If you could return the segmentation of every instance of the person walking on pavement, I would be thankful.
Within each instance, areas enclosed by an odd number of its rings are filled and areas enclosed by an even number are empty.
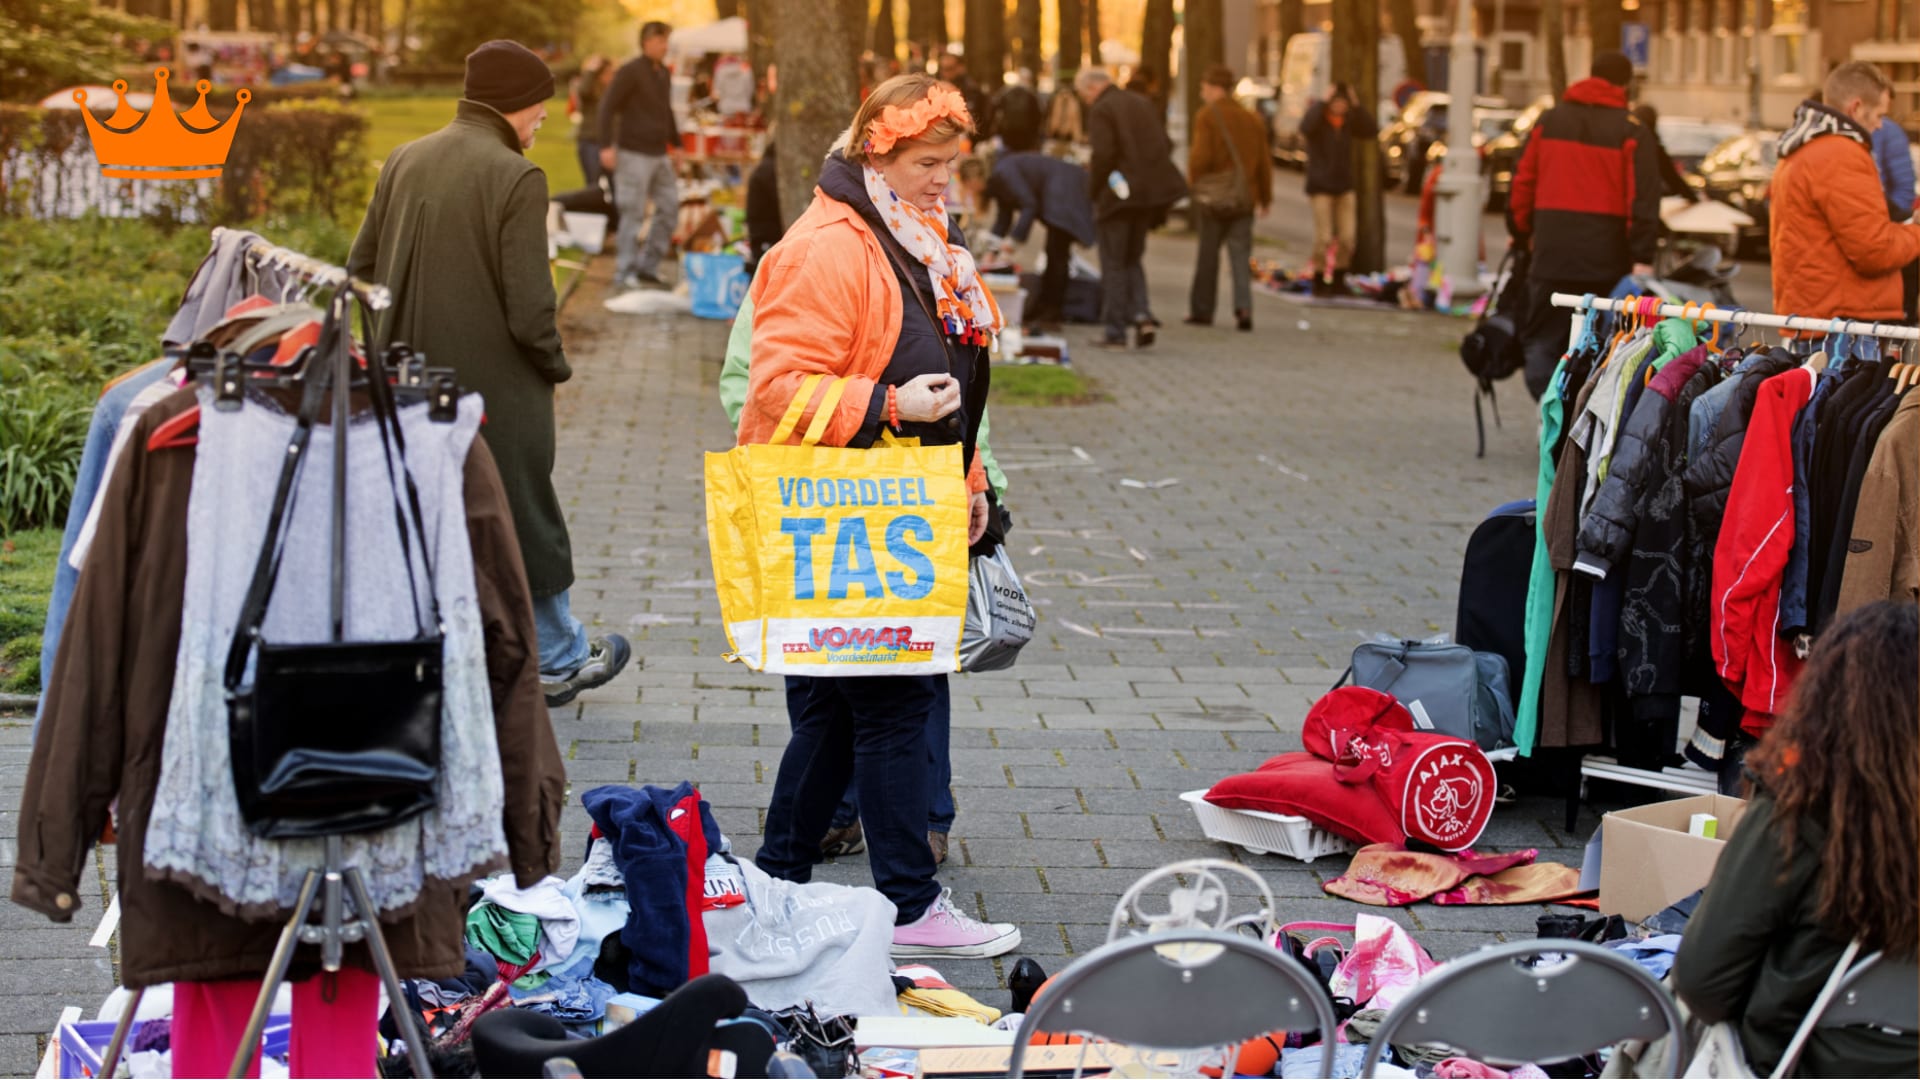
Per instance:
[[[574,576],[568,528],[551,481],[555,456],[554,386],[572,376],[556,325],[556,301],[547,255],[547,185],[545,175],[525,155],[544,119],[556,82],[543,60],[516,42],[496,40],[483,44],[466,58],[464,97],[447,127],[397,148],[385,161],[347,263],[352,276],[389,285],[395,296],[381,324],[386,340],[404,341],[437,363],[452,367],[464,388],[480,393],[488,409],[483,436],[499,467],[533,599],[543,693],[552,707],[615,678],[632,656],[628,642],[617,633],[591,639],[570,610],[569,592]]]
[[[959,92],[923,74],[889,78],[861,102],[841,147],[826,157],[812,203],[761,261],[748,295],[754,305],[748,387],[737,430],[741,446],[768,442],[809,380],[827,379],[803,406],[796,431],[814,425],[813,413],[826,408],[821,445],[870,449],[888,431],[932,445],[959,445],[972,502],[968,543],[977,542],[989,526],[988,478],[977,445],[990,375],[985,346],[1003,322],[959,233],[950,224],[944,195],[973,121]],[[895,906],[894,956],[989,957],[1017,948],[1021,933],[1013,924],[979,922],[960,909],[939,883],[929,825],[928,729],[946,676],[872,676],[853,678],[786,678],[791,735],[778,771],[756,864],[774,878],[808,882],[842,794],[854,785],[875,885]]]
[[[1376,138],[1377,126],[1367,111],[1355,108],[1353,93],[1345,83],[1334,83],[1326,100],[1310,103],[1299,127],[1307,147],[1306,189],[1312,209],[1315,239],[1312,251],[1313,296],[1341,295],[1346,292],[1345,278],[1357,238],[1357,211],[1353,162],[1355,141]],[[1329,247],[1332,251],[1330,275],[1327,271]]]
[[[1793,123],[1778,141],[1778,163],[1771,187],[1770,239],[1774,306],[1777,310],[1814,318],[1848,317],[1865,320],[1896,321],[1904,317],[1900,268],[1920,257],[1920,224],[1894,224],[1871,148],[1872,135],[1888,107],[1892,87],[1885,74],[1868,62],[1849,62],[1834,69],[1823,86],[1823,102],[1805,101],[1797,109]]]
[[[1873,133],[1872,147],[1885,191],[1891,219],[1898,224],[1914,220],[1916,208],[1916,181],[1910,141],[1904,129],[1890,116],[1883,116]],[[1905,320],[1910,324],[1920,323],[1920,260],[1906,264],[1901,271]]]
[[[1239,331],[1252,331],[1250,263],[1254,215],[1266,216],[1271,206],[1272,169],[1262,121],[1231,97],[1238,79],[1226,65],[1213,65],[1204,73],[1200,92],[1205,104],[1195,115],[1193,144],[1188,165],[1188,179],[1197,191],[1203,177],[1234,172],[1245,196],[1242,211],[1226,217],[1197,205],[1195,211],[1198,227],[1198,259],[1190,294],[1188,325],[1211,325],[1216,305],[1220,248],[1225,241],[1232,283],[1236,324]]]
[[[1148,231],[1165,221],[1169,208],[1188,192],[1185,181],[1171,157],[1171,145],[1151,100],[1142,95],[1118,88],[1105,70],[1091,67],[1077,72],[1073,89],[1087,108],[1087,126],[1092,148],[1088,182],[1098,224],[1105,333],[1095,344],[1110,349],[1126,348],[1130,328],[1140,348],[1152,345],[1159,322],[1151,314],[1143,261]]]
[[[996,208],[992,235],[1024,246],[1036,220],[1046,225],[1045,264],[1038,293],[1029,301],[1021,321],[1036,332],[1063,321],[1073,244],[1092,246],[1098,242],[1098,233],[1087,198],[1088,171],[1071,162],[1034,152],[1004,154],[994,162],[990,174],[981,158],[974,158],[962,163],[961,185],[975,200],[990,199]]]
[[[641,54],[620,67],[600,102],[598,125],[602,167],[612,174],[621,223],[617,238],[615,287],[666,287],[657,269],[669,250],[678,212],[678,195],[674,164],[680,139],[671,104],[671,73],[663,62],[672,30],[665,22],[649,21],[639,29]],[[645,214],[650,201],[654,210],[650,220]],[[644,246],[639,239],[644,225],[646,232]]]
[[[1610,294],[1625,274],[1650,277],[1659,235],[1660,178],[1654,140],[1628,112],[1626,88],[1634,73],[1629,59],[1616,50],[1595,57],[1591,76],[1571,85],[1558,104],[1544,113],[1530,134],[1514,176],[1509,203],[1509,229],[1515,244],[1530,254],[1528,309],[1521,335],[1527,391],[1538,401],[1567,342],[1566,312],[1550,305],[1552,292]]]

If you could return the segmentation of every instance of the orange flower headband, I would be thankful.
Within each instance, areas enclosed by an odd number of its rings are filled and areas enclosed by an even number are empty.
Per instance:
[[[898,144],[918,138],[942,119],[951,119],[970,129],[973,123],[963,97],[958,91],[944,84],[936,84],[924,99],[904,108],[890,105],[883,108],[876,119],[870,123],[863,149],[865,153],[886,154]]]

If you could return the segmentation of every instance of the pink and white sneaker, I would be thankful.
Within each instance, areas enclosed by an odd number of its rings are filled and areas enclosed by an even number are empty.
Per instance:
[[[1018,947],[1022,939],[1018,927],[1008,923],[985,923],[972,918],[956,908],[951,901],[951,889],[943,889],[942,894],[917,921],[895,927],[891,954],[896,957],[949,957],[984,958],[1002,955]]]

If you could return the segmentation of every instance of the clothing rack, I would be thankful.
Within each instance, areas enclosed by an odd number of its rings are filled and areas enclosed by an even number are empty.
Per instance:
[[[1574,331],[1578,335],[1580,314],[1592,310],[1613,313],[1678,318],[1683,317],[1742,327],[1770,328],[1920,342],[1920,329],[1906,326],[1838,319],[1824,319],[1750,311],[1736,308],[1722,309],[1707,304],[1662,302],[1655,304],[1649,299],[1635,300],[1556,292],[1551,295],[1552,306],[1573,309]]]
[[[1734,326],[1736,335],[1743,326],[1899,341],[1920,342],[1920,328],[1843,319],[1821,319],[1699,304],[1658,301],[1654,298],[1623,299],[1557,292],[1550,297],[1552,306],[1571,310],[1571,341],[1579,341],[1584,315],[1591,311],[1640,316],[1644,318],[1686,318]],[[1650,770],[1621,765],[1612,756],[1588,755],[1581,760],[1581,779],[1603,779],[1687,795],[1717,792],[1716,778],[1693,765]],[[1568,827],[1572,828],[1577,807],[1578,793],[1569,798]]]
[[[301,252],[262,240],[256,240],[246,248],[246,258],[257,264],[263,264],[283,270],[306,282],[325,287],[351,286],[363,297],[370,308],[377,311],[388,308],[392,302],[391,292],[384,286],[354,278],[344,268],[323,262]],[[216,247],[226,231],[225,227],[216,227],[212,233]]]

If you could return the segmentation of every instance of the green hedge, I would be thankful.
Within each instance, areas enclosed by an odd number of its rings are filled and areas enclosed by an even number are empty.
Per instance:
[[[364,209],[372,186],[365,150],[369,119],[363,110],[319,98],[293,98],[246,109],[240,120],[222,176],[214,182],[152,180],[107,182],[105,186],[137,196],[145,216],[207,224],[247,222],[271,212],[356,216]],[[101,186],[83,122],[79,112],[0,104],[0,216],[45,218],[62,215],[69,201],[80,200],[99,210],[105,200],[85,194]]]

